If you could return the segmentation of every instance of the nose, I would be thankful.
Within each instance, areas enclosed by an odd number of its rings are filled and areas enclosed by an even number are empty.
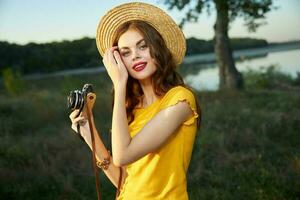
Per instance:
[[[140,56],[138,50],[139,49],[135,49],[134,51],[133,49],[132,56],[132,60],[134,61],[140,58]]]

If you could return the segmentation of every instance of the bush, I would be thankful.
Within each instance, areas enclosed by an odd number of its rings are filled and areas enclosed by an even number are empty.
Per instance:
[[[16,96],[14,95],[19,95],[23,90],[24,92],[24,82],[21,77],[21,73],[19,71],[15,72],[10,68],[5,68],[2,73],[4,85],[7,92],[11,95]]]
[[[293,85],[296,86],[300,86],[300,72],[297,72],[297,76],[293,81]]]
[[[249,70],[243,73],[243,74],[245,81],[245,88],[250,89],[273,89],[278,88],[276,89],[284,88],[295,85],[299,85],[300,79],[300,74],[298,71],[298,77],[294,80],[290,75],[286,74],[283,73],[279,71],[279,67],[276,65],[271,65],[267,67],[260,67],[260,70],[247,69]]]

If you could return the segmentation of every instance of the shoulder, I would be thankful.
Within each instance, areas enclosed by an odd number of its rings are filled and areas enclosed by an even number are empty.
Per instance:
[[[160,110],[165,109],[165,108],[179,104],[187,104],[192,110],[196,110],[197,105],[196,104],[196,98],[193,92],[189,89],[185,87],[181,86],[175,86],[168,91],[163,98],[161,103],[160,106]]]
[[[178,117],[180,122],[184,121],[185,126],[186,125],[190,125],[194,123],[196,118],[199,116],[197,110],[196,96],[194,94],[191,90],[185,87],[181,86],[177,86],[172,88],[166,93],[160,106],[160,111],[164,110],[169,113],[168,115],[176,116],[174,115],[180,116]]]
[[[174,102],[181,100],[187,100],[190,104],[194,104],[195,102],[195,98],[196,98],[193,92],[189,89],[183,86],[176,86],[172,88],[165,94],[165,95],[163,99],[164,100],[163,103],[166,103],[170,101],[176,101]]]
[[[176,93],[185,94],[189,94],[193,95],[193,92],[189,89],[185,87],[180,85],[181,86],[176,86],[170,89],[166,94],[178,94]]]

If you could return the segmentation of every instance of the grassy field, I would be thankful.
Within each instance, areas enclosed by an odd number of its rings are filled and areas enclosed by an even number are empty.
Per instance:
[[[241,92],[197,92],[202,109],[203,121],[202,128],[198,132],[188,175],[188,191],[191,200],[202,199],[299,199],[300,195],[300,94],[298,89],[294,87],[280,87],[268,88],[275,85],[258,82],[261,88],[251,82],[258,75],[253,73],[248,76],[249,87]],[[111,123],[111,82],[108,76],[104,74],[45,79],[33,81],[25,81],[11,87],[20,87],[13,92],[8,92],[3,83],[0,88],[0,199],[47,200],[82,199],[96,199],[96,195],[91,160],[91,154],[87,146],[70,130],[69,112],[66,107],[67,103],[66,98],[70,90],[81,89],[84,83],[92,83],[96,89],[97,100],[94,110],[97,127],[107,147],[111,148],[109,130]],[[103,199],[113,199],[115,195],[115,188],[101,172],[101,188]]]

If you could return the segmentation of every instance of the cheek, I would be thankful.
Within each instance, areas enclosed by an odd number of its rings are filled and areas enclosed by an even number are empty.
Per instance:
[[[156,67],[157,63],[156,60],[150,56],[149,55],[149,59],[156,70],[157,67],[157,65]]]
[[[130,59],[125,57],[121,57],[122,60],[126,68],[129,69],[131,65]]]
[[[146,51],[143,51],[143,56],[149,58],[147,59],[152,59],[149,47]]]

